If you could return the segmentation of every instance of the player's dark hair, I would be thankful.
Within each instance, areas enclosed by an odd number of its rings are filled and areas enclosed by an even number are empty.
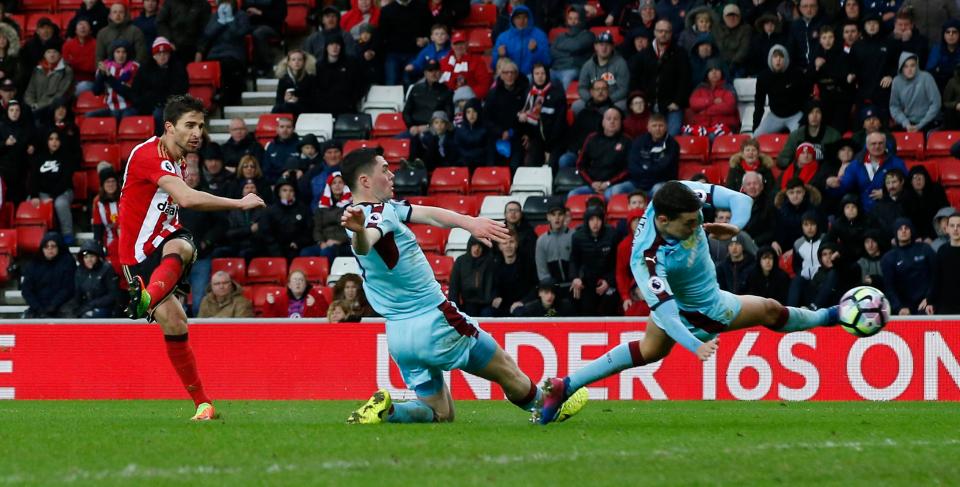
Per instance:
[[[186,95],[173,95],[167,98],[163,112],[163,118],[164,122],[169,122],[175,125],[184,114],[191,112],[199,112],[205,116],[206,114],[202,101],[188,94]]]
[[[376,163],[377,151],[370,148],[362,148],[352,151],[344,157],[341,167],[341,172],[345,183],[352,191],[356,191],[357,181],[360,174],[371,170],[372,166]]]
[[[699,197],[689,187],[678,181],[668,181],[661,186],[659,190],[654,194],[652,202],[657,216],[663,215],[669,220],[673,220],[679,217],[681,213],[685,213],[699,211],[702,207],[702,203]]]

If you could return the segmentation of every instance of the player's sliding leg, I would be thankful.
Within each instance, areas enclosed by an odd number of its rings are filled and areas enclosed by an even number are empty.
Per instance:
[[[148,316],[158,304],[163,302],[176,288],[188,264],[192,263],[195,250],[191,243],[181,238],[174,238],[165,243],[162,249],[163,255],[159,263],[151,275],[149,283],[144,283],[140,276],[131,276],[130,289],[130,302],[127,309],[127,315],[132,319],[138,319]]]
[[[645,335],[643,339],[620,344],[565,378],[551,378],[546,380],[543,387],[544,391],[543,405],[539,413],[535,412],[534,416],[542,425],[554,421],[561,412],[563,403],[582,390],[587,385],[627,369],[641,366],[658,361],[667,355],[675,342],[653,323],[648,320]]]
[[[211,401],[204,391],[193,352],[188,340],[187,323],[187,318],[180,303],[175,299],[168,299],[157,306],[154,312],[154,317],[160,325],[163,331],[168,357],[180,379],[182,384],[193,400],[197,409],[193,419],[198,421],[214,419],[217,415]]]
[[[533,410],[540,399],[540,390],[530,378],[520,370],[514,359],[504,352],[487,333],[481,331],[481,337],[478,341],[478,345],[471,351],[471,359],[463,370],[469,373],[496,383],[501,386],[507,399],[516,406],[528,412]]]
[[[390,393],[385,389],[380,389],[363,405],[351,414],[347,420],[347,424],[377,424],[385,422],[398,423],[414,423],[447,422],[453,420],[454,412],[452,399],[446,386],[441,372],[436,371],[428,382],[414,387],[418,399],[407,401],[393,402]]]
[[[786,333],[805,330],[823,326],[835,326],[838,322],[838,306],[820,309],[815,311],[792,307],[784,306],[775,300],[755,296],[746,295],[737,297],[741,304],[741,311],[730,324],[728,331],[736,330],[761,325],[779,332]]]

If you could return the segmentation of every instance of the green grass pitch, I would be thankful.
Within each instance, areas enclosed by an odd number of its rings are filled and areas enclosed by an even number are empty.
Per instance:
[[[189,423],[189,401],[0,401],[0,486],[11,485],[414,485],[667,485],[956,485],[960,480],[960,419],[955,403],[902,403],[652,402],[594,401],[569,422],[542,427],[528,424],[526,415],[505,402],[459,402],[455,424],[348,426],[343,421],[359,401],[219,401],[224,419],[203,424]]]

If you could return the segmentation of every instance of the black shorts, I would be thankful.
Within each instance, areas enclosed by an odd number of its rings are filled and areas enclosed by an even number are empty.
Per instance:
[[[150,277],[154,271],[159,265],[163,256],[163,248],[166,243],[175,239],[182,239],[188,242],[194,249],[194,258],[188,262],[184,262],[183,269],[180,279],[177,285],[170,294],[176,294],[182,296],[186,296],[190,293],[189,280],[190,268],[196,256],[196,245],[194,244],[192,235],[186,228],[180,228],[166,237],[156,249],[143,261],[137,264],[129,266],[125,265],[123,267],[124,277],[128,282],[132,280],[134,276],[140,276],[146,285],[149,281]]]

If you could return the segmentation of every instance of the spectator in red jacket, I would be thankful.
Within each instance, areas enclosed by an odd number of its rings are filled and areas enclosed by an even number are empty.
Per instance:
[[[466,34],[462,31],[453,32],[451,40],[452,48],[448,54],[440,60],[441,75],[440,82],[445,84],[453,91],[462,86],[469,86],[479,99],[484,99],[492,84],[492,74],[487,65],[480,56],[468,52]]]
[[[637,208],[630,211],[627,219],[630,226],[630,232],[618,245],[616,259],[616,273],[617,289],[622,300],[622,308],[624,316],[649,316],[649,308],[642,297],[630,267],[630,260],[634,237],[634,233],[644,213],[645,208]]]
[[[329,304],[319,289],[314,287],[308,283],[305,274],[301,271],[295,270],[289,273],[288,279],[287,292],[279,295],[267,294],[264,317],[299,318],[314,318],[325,317]]]
[[[732,87],[726,81],[719,61],[712,60],[707,62],[706,75],[704,80],[692,93],[689,100],[689,106],[686,116],[690,133],[697,135],[708,135],[712,140],[715,136],[730,133],[738,133],[740,124],[736,95]]]
[[[78,95],[83,92],[93,90],[95,73],[97,69],[96,60],[96,40],[93,36],[90,22],[84,18],[76,22],[75,36],[70,38],[64,43],[62,55],[64,60],[73,70],[76,83],[75,93]]]

